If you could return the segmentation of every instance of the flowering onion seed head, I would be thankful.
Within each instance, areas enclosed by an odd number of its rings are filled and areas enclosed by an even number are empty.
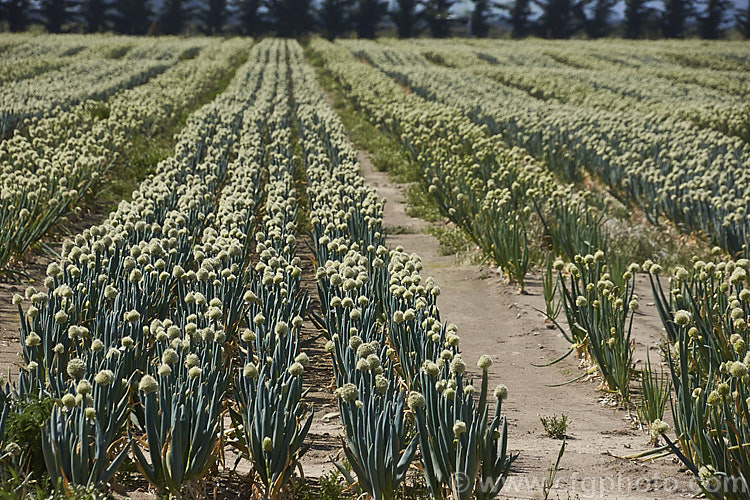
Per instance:
[[[485,354],[480,357],[477,366],[484,371],[486,371],[490,368],[492,364],[492,360],[490,356]]]
[[[33,347],[38,346],[41,342],[41,338],[35,332],[31,332],[26,338],[25,341],[25,345],[29,347]]]
[[[73,358],[68,362],[67,369],[67,373],[73,378],[80,378],[85,375],[86,365],[82,359],[78,358]]]
[[[451,363],[450,368],[451,372],[457,375],[461,375],[465,372],[466,366],[462,359],[460,355],[456,355],[453,359]]]
[[[458,420],[454,423],[453,428],[453,432],[457,439],[459,437],[466,432],[466,424],[462,421]]]
[[[346,383],[337,390],[337,396],[341,398],[344,402],[352,402],[356,400],[358,396],[358,389],[354,384],[350,383]]]
[[[674,319],[675,323],[680,326],[684,326],[688,324],[691,320],[691,316],[689,312],[684,310],[679,310],[675,312]]]
[[[249,363],[244,366],[243,371],[243,376],[249,378],[256,378],[258,375],[258,370],[254,363]]]
[[[76,389],[78,394],[85,396],[85,395],[89,394],[92,388],[90,383],[87,380],[83,379],[78,384]]]
[[[496,388],[494,392],[496,399],[501,400],[506,400],[508,396],[508,387],[503,384],[499,384]]]
[[[158,383],[152,376],[148,375],[144,375],[141,379],[139,383],[139,390],[145,393],[150,393],[158,391]]]
[[[115,377],[114,373],[110,370],[106,369],[99,372],[94,378],[95,382],[101,386],[106,386],[110,385],[114,381]]]
[[[407,403],[410,409],[415,411],[425,406],[425,399],[423,395],[419,392],[415,391],[411,391],[407,399]]]
[[[657,436],[663,435],[669,430],[670,426],[665,422],[659,419],[655,419],[651,424],[651,431],[652,435]]]
[[[196,367],[199,363],[199,359],[197,355],[193,353],[191,353],[186,357],[185,366],[189,368]]]

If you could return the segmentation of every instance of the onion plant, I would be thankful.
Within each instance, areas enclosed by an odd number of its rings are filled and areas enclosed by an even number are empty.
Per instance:
[[[564,267],[562,261],[554,263],[559,274],[560,291],[570,334],[564,333],[570,342],[589,357],[601,374],[610,392],[615,393],[624,404],[630,401],[630,383],[635,369],[633,356],[634,346],[631,337],[634,315],[639,306],[638,298],[634,291],[636,266],[632,266],[623,277],[624,288],[617,287],[613,282],[606,266],[604,252],[599,251],[595,253],[576,257],[575,262],[568,265],[566,274],[562,274]]]
[[[709,498],[744,498],[747,494],[745,489],[750,476],[750,467],[746,447],[750,435],[748,379],[747,326],[750,296],[747,286],[748,261],[744,259],[713,262],[695,260],[692,270],[681,267],[674,268],[665,294],[659,276],[663,271],[660,265],[647,262],[643,267],[649,271],[655,299],[668,335],[667,355],[674,392],[671,402],[676,438],[674,443],[666,434],[669,429],[663,426],[656,434],[663,434],[667,444],[693,474],[702,491]]]

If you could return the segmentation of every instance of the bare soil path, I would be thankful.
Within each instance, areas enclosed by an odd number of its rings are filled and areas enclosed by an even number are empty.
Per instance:
[[[390,248],[401,244],[408,252],[416,252],[422,259],[425,276],[432,276],[442,291],[438,302],[443,320],[457,324],[463,354],[468,366],[479,376],[475,363],[482,354],[491,354],[494,363],[490,370],[490,387],[503,382],[509,389],[509,399],[504,407],[509,423],[511,449],[521,452],[513,475],[500,495],[506,498],[542,498],[541,488],[550,467],[556,460],[561,441],[548,437],[540,424],[539,415],[564,414],[568,416],[568,443],[551,497],[662,499],[683,498],[695,493],[690,477],[671,457],[648,463],[638,463],[617,457],[648,449],[648,436],[630,423],[627,412],[606,406],[596,380],[552,388],[546,385],[564,382],[582,373],[573,355],[553,366],[542,368],[530,366],[557,358],[568,350],[569,344],[558,331],[547,329],[537,309],[545,309],[539,277],[532,277],[527,287],[528,295],[518,295],[513,286],[503,283],[498,274],[484,268],[457,263],[453,257],[440,255],[438,240],[424,232],[429,223],[406,215],[403,191],[407,186],[392,182],[386,173],[376,171],[366,155],[361,153],[359,159],[363,175],[381,198],[386,198],[384,221],[386,227],[399,227],[398,234],[387,237]],[[657,346],[662,330],[655,307],[646,305],[638,316],[635,332],[637,359],[645,360],[647,349]],[[651,294],[647,281],[642,280],[639,291],[643,304],[651,303]],[[659,359],[657,351],[651,351],[652,362]]]

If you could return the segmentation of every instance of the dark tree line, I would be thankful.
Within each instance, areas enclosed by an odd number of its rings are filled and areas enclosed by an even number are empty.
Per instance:
[[[0,18],[12,32],[24,31],[32,23],[42,23],[49,32],[76,31],[90,32],[110,31],[131,35],[184,33],[189,29],[211,34],[220,34],[228,30],[252,36],[267,33],[291,37],[317,31],[332,39],[353,32],[362,38],[373,38],[384,21],[390,18],[399,37],[406,38],[424,33],[437,38],[450,36],[452,25],[456,24],[452,10],[456,0],[393,0],[389,9],[389,0],[161,0],[157,7],[149,0],[0,0]],[[470,34],[476,37],[487,37],[492,23],[500,21],[509,26],[513,37],[518,38],[533,35],[549,38],[566,38],[576,33],[584,33],[592,39],[609,35],[615,27],[612,19],[617,0],[472,0],[473,7],[468,19]],[[679,38],[693,25],[702,38],[717,39],[731,20],[732,0],[661,0],[660,8],[651,7],[648,0],[623,0],[624,6],[623,33],[630,38],[639,38],[646,35]],[[745,37],[750,38],[750,7],[736,15],[736,26]]]

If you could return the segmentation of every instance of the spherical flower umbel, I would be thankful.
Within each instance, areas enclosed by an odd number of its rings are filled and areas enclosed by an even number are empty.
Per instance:
[[[718,406],[721,404],[722,398],[718,391],[713,391],[708,395],[707,400],[707,404],[710,406]]]
[[[665,434],[670,428],[669,424],[659,419],[655,419],[651,424],[651,432],[653,436],[659,436]]]
[[[110,385],[114,381],[115,377],[114,373],[110,370],[106,369],[101,371],[96,375],[94,379],[97,384],[101,386],[106,386]]]
[[[283,337],[288,334],[289,330],[287,323],[283,321],[279,321],[275,326],[274,330],[276,334],[280,337]]]
[[[290,366],[288,370],[290,374],[296,377],[302,374],[304,370],[303,364],[296,362]]]
[[[497,400],[506,400],[508,396],[508,387],[503,384],[499,384],[495,389],[494,394]]]
[[[490,356],[485,354],[480,357],[477,366],[484,371],[486,371],[490,368],[492,364],[492,360]]]
[[[243,376],[245,377],[252,378],[256,378],[258,375],[258,370],[254,363],[249,363],[244,366],[243,371]]]
[[[62,404],[67,408],[71,408],[75,407],[77,403],[74,395],[68,393],[64,395],[61,399]]]
[[[162,357],[162,363],[167,365],[171,365],[177,363],[179,359],[179,356],[175,350],[170,347],[163,352]]]
[[[748,367],[744,363],[740,362],[734,362],[729,369],[729,373],[734,377],[738,378],[742,378],[748,374]]]
[[[82,359],[78,358],[73,358],[68,362],[67,369],[67,373],[73,378],[80,378],[85,375],[86,365]]]
[[[91,346],[91,350],[94,352],[100,352],[104,349],[104,345],[102,341],[98,339],[96,339],[92,342]]]
[[[684,326],[690,323],[691,319],[691,315],[688,311],[682,310],[678,310],[674,315],[674,322],[680,326]]]
[[[428,360],[423,363],[422,369],[425,373],[433,377],[438,377],[439,373],[439,368],[435,362]]]
[[[457,439],[458,438],[467,431],[466,426],[466,424],[462,421],[458,420],[454,423],[453,428],[453,432]]]
[[[300,364],[304,367],[305,367],[309,366],[310,362],[309,358],[306,353],[303,352],[301,353],[295,357],[295,362],[301,363]]]
[[[408,406],[411,410],[416,411],[416,410],[424,407],[426,402],[424,396],[419,392],[415,391],[411,391],[408,396],[407,401]]]
[[[270,437],[265,437],[262,443],[262,447],[264,452],[269,453],[273,450],[273,445],[272,441]]]
[[[186,358],[186,359],[185,363],[186,367],[191,368],[197,366],[200,362],[200,361],[197,355],[193,353],[190,353]]]
[[[92,388],[91,384],[85,379],[82,379],[78,384],[76,389],[77,393],[83,396],[84,396],[90,393]]]
[[[356,386],[351,383],[347,383],[342,386],[336,391],[336,395],[344,401],[347,402],[352,402],[356,400],[358,396],[358,390]]]
[[[158,383],[152,376],[148,375],[144,375],[141,379],[139,383],[139,390],[145,393],[152,393],[158,391]]]
[[[55,321],[59,324],[65,324],[68,320],[68,315],[63,311],[58,311],[55,315]]]
[[[25,341],[25,345],[28,347],[33,347],[38,346],[41,342],[41,338],[34,332],[32,332],[26,337]]]
[[[125,313],[125,321],[132,323],[138,322],[140,319],[140,314],[137,310],[132,310]]]
[[[254,332],[248,329],[246,329],[241,333],[241,338],[243,342],[252,342],[256,340],[256,336]]]
[[[465,372],[466,366],[462,359],[460,355],[456,355],[453,359],[450,365],[450,371],[456,375],[460,375]]]

